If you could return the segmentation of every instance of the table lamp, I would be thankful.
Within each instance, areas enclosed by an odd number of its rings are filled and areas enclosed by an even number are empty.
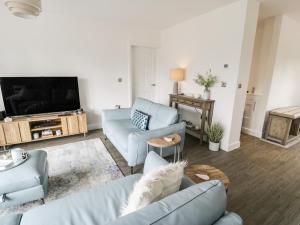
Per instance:
[[[185,73],[185,69],[179,68],[175,68],[177,69],[171,69],[170,73],[170,77],[174,82],[173,90],[173,94],[178,94],[178,83],[179,81],[183,81],[184,79]]]

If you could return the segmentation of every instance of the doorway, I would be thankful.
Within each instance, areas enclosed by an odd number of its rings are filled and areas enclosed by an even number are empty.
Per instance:
[[[132,104],[137,97],[145,98],[155,102],[157,85],[156,82],[156,57],[157,49],[152,47],[135,46],[131,46],[131,57],[132,61],[131,65],[132,77]]]

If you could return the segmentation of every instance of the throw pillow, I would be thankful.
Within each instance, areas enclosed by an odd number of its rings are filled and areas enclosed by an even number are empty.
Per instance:
[[[132,124],[142,130],[147,130],[148,128],[149,121],[150,117],[149,115],[137,110],[135,110],[131,121]]]
[[[171,163],[167,165],[159,167],[156,169],[142,176],[142,178],[135,184],[132,192],[129,197],[126,205],[121,208],[121,216],[123,216],[138,210],[156,201],[158,201],[169,195],[174,193],[178,191],[180,187],[182,179],[184,175],[184,169],[187,164],[186,160],[181,162]]]

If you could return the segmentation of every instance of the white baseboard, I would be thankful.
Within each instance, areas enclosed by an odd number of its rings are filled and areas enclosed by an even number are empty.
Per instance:
[[[234,150],[240,147],[240,141],[233,143],[229,145],[226,149],[221,149],[224,151],[229,152]]]
[[[88,124],[88,130],[93,130],[100,129],[101,128],[99,124],[95,123],[97,124]]]
[[[228,152],[232,151],[240,147],[240,141],[233,143],[228,146],[227,146],[224,148],[221,147],[221,150]]]
[[[249,135],[254,136],[258,138],[262,138],[262,132],[260,131],[247,128],[242,128],[242,132]]]

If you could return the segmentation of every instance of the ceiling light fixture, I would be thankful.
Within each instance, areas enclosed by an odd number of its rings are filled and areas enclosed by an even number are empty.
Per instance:
[[[13,15],[23,18],[34,18],[38,16],[41,12],[41,0],[5,0],[4,3],[5,5]]]

